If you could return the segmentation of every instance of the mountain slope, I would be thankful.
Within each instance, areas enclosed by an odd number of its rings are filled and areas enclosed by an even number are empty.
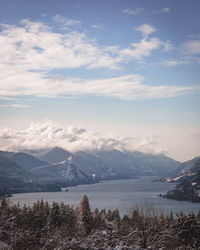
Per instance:
[[[151,154],[139,152],[135,151],[136,152],[128,152],[128,153],[132,158],[135,163],[135,167],[139,168],[140,167],[143,172],[149,172],[150,175],[154,174],[160,176],[165,176],[170,172],[176,169],[180,164],[180,162],[178,162],[169,157],[166,156],[162,154]]]
[[[194,175],[195,170],[194,168],[195,164],[200,158],[200,157],[196,157],[192,159],[182,163],[173,171],[168,174],[168,175],[169,176],[162,180],[168,182],[179,182],[183,180],[184,179],[189,176]]]
[[[178,167],[180,163],[170,158],[163,155],[157,155],[147,154],[140,152],[134,152],[126,151],[122,152],[118,150],[104,150],[88,151],[86,152],[82,151],[74,153],[73,154],[61,148],[56,147],[33,155],[38,158],[51,164],[60,162],[65,161],[68,157],[72,157],[74,162],[80,170],[90,176],[94,176],[99,179],[107,179],[134,178],[140,176],[145,176],[149,175],[154,176],[166,176],[169,172],[173,171]]]
[[[132,152],[128,151],[122,152],[117,150],[113,150],[109,151],[100,150],[92,153],[96,156],[109,166],[116,176],[120,176],[125,178],[129,177],[142,176],[148,176],[146,175],[155,176],[164,176],[170,172],[178,167],[180,163],[175,161],[172,159],[163,155],[157,155],[147,154],[140,152]]]
[[[51,164],[52,163],[56,163],[64,161],[73,154],[71,154],[71,153],[63,149],[58,147],[54,147],[54,148],[47,150],[43,152],[34,154],[34,156],[41,160]]]
[[[189,161],[189,168],[186,168],[188,172],[184,171],[183,172],[179,172],[183,178],[179,178],[179,182],[174,190],[168,192],[164,197],[172,199],[181,200],[183,200],[195,202],[200,202],[200,158],[196,158]],[[188,162],[187,162],[183,165],[188,167]],[[190,163],[193,162],[193,165]],[[177,179],[179,177],[178,175]]]
[[[25,181],[30,178],[31,178],[31,176],[29,172],[23,169],[15,162],[14,161],[3,156],[0,156],[0,176],[3,177],[15,178],[20,179],[24,181]]]
[[[112,174],[108,165],[102,161],[102,160],[95,156],[87,152],[80,151],[75,153],[74,153],[72,157],[73,161],[78,167],[79,169],[88,175],[93,177],[94,178],[106,179],[108,177]]]
[[[35,157],[28,154],[22,153],[16,153],[10,157],[10,159],[17,163],[21,168],[26,169],[32,169],[32,168],[44,165],[48,164],[47,163],[36,158]]]
[[[70,160],[72,159],[68,159],[65,161],[53,164],[49,164],[38,167],[31,169],[31,173],[38,177],[40,181],[45,182],[54,182],[59,183],[63,186],[87,183],[91,183],[92,181],[87,175],[80,171],[76,165]]]
[[[59,191],[62,186],[74,185],[94,182],[89,177],[78,169],[76,165],[71,163],[67,160],[59,163],[54,164],[50,164],[46,162],[40,160],[31,155],[24,153],[17,153],[4,151],[0,151],[0,196],[3,195],[18,192],[27,192],[50,191]],[[62,150],[55,149],[56,151],[62,152]]]

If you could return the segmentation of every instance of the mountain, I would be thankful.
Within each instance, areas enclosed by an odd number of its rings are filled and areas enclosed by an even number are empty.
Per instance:
[[[39,153],[33,154],[38,158],[49,163],[56,163],[67,160],[66,159],[71,156],[73,158],[73,162],[77,165],[79,169],[85,173],[90,176],[94,176],[99,179],[111,179],[130,178],[134,178],[140,176],[165,176],[169,174],[169,172],[173,171],[181,164],[166,156],[162,155],[145,154],[145,153],[135,151],[135,152],[128,151],[110,150],[81,151],[73,153],[73,154],[59,147],[56,147]]]
[[[83,172],[89,176],[93,178],[102,179],[106,179],[106,177],[111,175],[109,168],[110,167],[106,164],[100,159],[93,155],[88,152],[85,152],[81,151],[71,154],[73,153],[68,152],[68,151],[58,147],[54,147],[56,148],[49,149],[42,152],[29,152],[31,153],[40,160],[48,162],[49,164],[53,164],[65,161],[70,157],[72,157],[74,164],[77,165],[79,170]]]
[[[41,160],[51,164],[52,163],[56,163],[64,161],[67,159],[69,159],[67,158],[73,155],[69,152],[63,149],[58,147],[54,147],[54,148],[46,150],[46,151],[34,154],[34,156]]]
[[[73,161],[78,167],[78,168],[89,176],[90,176],[93,178],[101,179],[105,179],[109,178],[112,174],[112,172],[108,164],[107,164],[103,161],[94,155],[88,152],[79,151],[79,152],[74,153],[72,157]]]
[[[171,182],[180,182],[183,178],[184,180],[187,176],[194,175],[192,174],[196,173],[195,167],[195,163],[200,159],[200,157],[196,157],[192,159],[185,162],[181,163],[175,171],[170,172],[170,173],[167,178],[164,179],[164,181]]]
[[[20,190],[29,183],[31,183],[33,178],[33,176],[26,170],[21,168],[17,163],[10,159],[5,157],[6,154],[10,156],[12,155],[9,151],[8,154],[6,153],[8,152],[3,153],[1,150],[0,155],[0,197],[3,196],[8,195],[13,192],[11,191],[14,190]]]
[[[14,161],[1,155],[0,156],[0,176],[3,177],[7,177],[15,179],[21,179],[23,181],[27,181],[31,177],[29,172],[23,169]]]
[[[200,202],[200,157],[196,157],[198,158],[195,158],[190,161],[185,162],[185,163],[181,165],[185,167],[180,171],[178,172],[178,176],[176,177],[171,178],[179,181],[175,189],[168,192],[164,197],[167,198],[179,200],[184,200],[194,202]]]
[[[8,184],[13,176],[19,180],[20,180],[22,193],[26,187],[26,191],[50,190],[57,190],[63,186],[74,185],[88,183],[92,183],[99,180],[131,178],[136,178],[142,176],[162,176],[167,174],[178,166],[179,166],[179,163],[170,158],[163,155],[158,155],[146,154],[139,152],[132,152],[126,151],[122,152],[118,150],[111,150],[81,151],[75,153],[71,153],[59,147],[56,147],[51,149],[43,150],[19,152],[20,153],[12,152],[0,151],[0,158],[6,162],[0,166],[1,170],[0,173],[3,178],[2,183],[6,185],[6,181]],[[17,185],[11,185],[14,189]],[[46,188],[48,184],[52,186],[47,188]],[[32,154],[32,155],[26,153],[28,152]]]
[[[128,151],[122,152],[118,150],[112,150],[108,151],[102,150],[94,151],[93,154],[100,159],[107,165],[109,166],[111,171],[117,176],[124,178],[142,176],[164,176],[179,166],[180,163],[170,158],[163,155],[157,155],[147,154],[140,152],[132,152]]]
[[[62,186],[74,185],[86,183],[92,183],[95,181],[89,177],[78,169],[76,165],[68,160],[58,163],[52,164],[42,161],[31,155],[24,153],[19,153],[3,151],[0,151],[0,196],[7,194],[18,192],[27,192],[50,191],[59,191]],[[53,152],[63,152],[67,155],[64,150],[56,148]],[[58,156],[62,156],[60,153]],[[51,158],[49,155],[49,159]]]
[[[13,154],[10,158],[12,160],[17,163],[20,167],[27,170],[27,169],[31,169],[35,167],[40,167],[38,166],[46,165],[47,163],[36,158],[31,155],[30,155],[23,153],[17,153]]]
[[[56,148],[49,149],[43,152],[39,152],[33,153],[36,157],[51,164],[65,161],[68,157],[72,157],[73,161],[78,168],[83,172],[89,176],[94,177],[98,179],[113,179],[130,178],[134,178],[140,176],[166,176],[170,172],[178,167],[180,163],[175,161],[172,159],[163,155],[157,155],[147,154],[139,152],[134,152],[126,151],[122,152],[118,150],[109,150],[84,151],[80,151],[73,154],[59,147],[54,147]]]
[[[90,178],[84,173],[78,169],[78,168],[71,159],[72,158],[69,158],[65,161],[53,164],[49,164],[38,167],[31,169],[31,173],[38,177],[42,182],[54,182],[59,183],[63,186],[71,185],[84,184],[88,184],[92,182],[91,178]]]
[[[127,153],[131,156],[135,163],[135,167],[139,168],[140,167],[144,174],[146,172],[148,173],[149,171],[149,175],[153,175],[154,174],[158,176],[165,176],[170,172],[176,169],[180,164],[180,162],[173,160],[173,159],[162,154],[152,154],[139,152],[135,151],[136,152],[129,152]]]

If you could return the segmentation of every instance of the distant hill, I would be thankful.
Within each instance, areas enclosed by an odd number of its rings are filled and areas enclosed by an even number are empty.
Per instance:
[[[177,176],[171,177],[173,178],[168,178],[168,181],[173,180],[171,181],[175,180],[179,182],[178,183],[175,189],[168,192],[164,197],[172,199],[180,200],[184,200],[194,202],[200,202],[200,157],[198,157],[193,159],[182,164],[181,163],[182,166],[177,173]]]

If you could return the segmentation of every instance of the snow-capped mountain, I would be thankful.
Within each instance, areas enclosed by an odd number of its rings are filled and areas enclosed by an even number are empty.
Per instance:
[[[56,164],[53,166],[57,168],[59,174],[63,177],[67,179],[68,181],[73,182],[86,182],[90,180],[88,176],[79,169],[75,164],[72,159],[72,156],[69,156],[67,160]]]

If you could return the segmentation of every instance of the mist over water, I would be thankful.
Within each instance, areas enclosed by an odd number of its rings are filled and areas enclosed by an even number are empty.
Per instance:
[[[101,209],[110,209],[112,210],[118,208],[121,215],[129,213],[133,209],[137,207],[149,207],[154,209],[154,212],[158,213],[162,212],[168,215],[171,211],[175,212],[173,213],[182,211],[187,214],[191,212],[198,213],[200,208],[200,203],[193,203],[182,201],[178,201],[166,199],[158,196],[161,194],[165,194],[169,190],[173,189],[176,184],[174,183],[152,182],[153,178],[151,177],[147,177],[145,178],[124,180],[120,180],[106,181],[100,183],[89,185],[84,185],[69,187],[67,192],[27,193],[15,194],[10,198],[11,202],[15,203],[19,202],[23,206],[24,204],[31,205],[38,200],[42,199],[51,203],[54,201],[57,202],[63,202],[66,204],[72,205],[76,207],[79,203],[83,195],[85,194],[89,197],[90,205],[92,209],[96,208]]]

